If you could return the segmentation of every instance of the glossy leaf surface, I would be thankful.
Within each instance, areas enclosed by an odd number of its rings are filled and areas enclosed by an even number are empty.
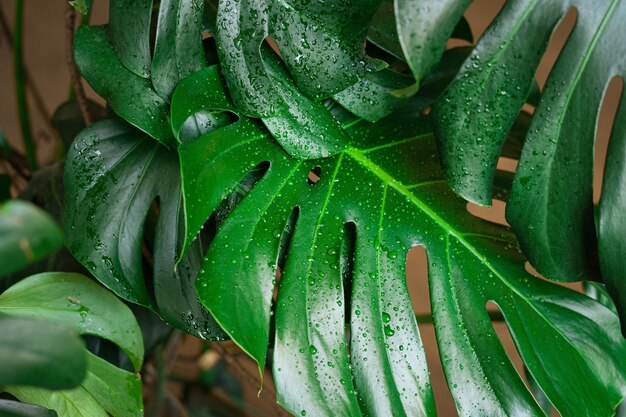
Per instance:
[[[168,114],[168,106],[166,101],[162,99],[152,87],[150,80],[134,73],[124,66],[113,47],[109,30],[106,26],[80,26],[76,33],[74,48],[75,61],[82,74],[94,90],[106,99],[116,113],[138,128],[164,144],[171,145],[172,137]]]
[[[0,254],[0,278],[17,271],[31,263],[47,256],[62,246],[63,238],[61,230],[46,213],[32,204],[24,201],[14,200],[0,205]]]
[[[621,105],[616,116],[616,121],[613,127],[606,162],[601,198],[599,206],[597,219],[598,235],[599,259],[603,278],[616,306],[622,320],[622,332],[626,335],[626,280],[624,276],[626,269],[626,260],[624,256],[626,252],[626,243],[624,239],[626,235],[626,224],[623,220],[623,216],[626,211],[626,123],[625,107]]]
[[[45,319],[68,327],[81,334],[102,337],[118,345],[128,356],[136,372],[141,369],[143,354],[143,344],[140,330],[130,310],[114,295],[82,275],[66,273],[45,273],[32,276],[19,282],[0,295],[0,314],[21,319]],[[9,385],[2,387],[21,401],[56,410],[68,416],[106,416],[108,412],[115,417],[142,416],[141,382],[138,375],[119,369],[88,352],[83,351],[87,364],[87,375],[79,386],[70,390],[52,391],[42,388]]]
[[[204,0],[166,0],[160,2],[159,14],[156,35],[154,57],[152,64],[152,80],[155,90],[168,102],[172,92],[177,83],[186,76],[198,70],[206,64],[202,44],[202,35],[201,31]]]
[[[447,179],[454,190],[468,200],[485,205],[491,204],[491,191],[497,161],[508,133],[531,89],[534,74],[550,38],[558,23],[572,7],[576,10],[576,23],[546,83],[528,131],[507,207],[507,219],[517,234],[525,252],[536,269],[549,278],[565,281],[576,281],[597,276],[597,249],[593,213],[592,190],[595,130],[600,104],[608,82],[615,76],[624,76],[623,45],[621,40],[622,24],[626,16],[626,5],[619,1],[545,1],[525,0],[507,3],[478,44],[457,77],[433,109],[434,119]],[[623,286],[622,258],[608,254],[600,254],[604,279]],[[610,193],[619,193],[623,186],[613,183]],[[612,247],[618,245],[617,241],[608,237]]]
[[[425,245],[428,254],[430,295],[440,352],[448,382],[461,415],[544,415],[541,409],[514,368],[494,330],[486,310],[486,302],[494,301],[503,313],[521,357],[539,385],[563,416],[609,416],[624,394],[626,342],[620,337],[617,316],[603,305],[583,295],[528,275],[514,235],[505,228],[468,215],[464,203],[449,191],[437,163],[435,142],[424,119],[414,119],[418,109],[409,106],[374,125],[336,112],[353,144],[332,158],[304,162],[289,157],[258,124],[240,115],[239,121],[208,133],[179,147],[189,242],[223,199],[248,172],[266,160],[270,167],[223,223],[210,247],[196,287],[201,299],[232,338],[263,367],[270,334],[272,295],[279,261],[281,274],[274,315],[275,323],[273,368],[279,401],[293,414],[338,415],[434,415],[434,406],[424,355],[405,281],[405,256],[410,246]],[[212,67],[193,75],[206,79],[206,103],[196,103],[198,108],[236,111],[221,88],[217,69]],[[306,181],[312,168],[321,175],[318,182]]]
[[[198,241],[175,268],[182,242],[179,231],[182,226],[179,164],[175,154],[119,119],[100,121],[80,133],[69,152],[65,170],[66,209],[65,226],[70,251],[106,286],[125,299],[152,308],[168,323],[202,338],[219,339],[225,337],[206,310],[199,302],[193,284],[202,260],[201,245]],[[142,254],[147,250],[153,254],[153,269],[144,271]],[[152,248],[144,247],[143,238],[151,235]]]
[[[431,72],[436,66],[444,52],[447,42],[471,1],[467,0],[446,0],[434,2],[427,2],[419,0],[394,0],[396,15],[397,34],[403,51],[409,65],[416,79],[420,80]],[[461,36],[464,36],[461,28]]]

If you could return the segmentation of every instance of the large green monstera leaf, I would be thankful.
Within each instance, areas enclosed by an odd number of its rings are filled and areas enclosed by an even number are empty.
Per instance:
[[[171,325],[203,338],[222,339],[224,335],[198,299],[194,289],[194,282],[202,261],[201,241],[197,241],[175,267],[183,240],[178,236],[184,226],[181,214],[180,170],[176,155],[137,129],[118,119],[99,121],[79,134],[72,145],[65,168],[65,187],[67,194],[65,221],[69,249],[102,283],[125,299],[151,308]],[[146,252],[152,255],[153,265],[146,265],[142,257]],[[144,235],[150,238],[144,243]]]
[[[600,105],[609,80],[625,75],[624,44],[621,38],[623,21],[626,17],[626,3],[619,1],[524,1],[508,2],[476,47],[457,77],[434,108],[433,114],[447,179],[454,190],[466,199],[482,204],[491,204],[491,188],[498,157],[511,126],[526,98],[536,69],[554,29],[571,7],[576,8],[576,23],[544,88],[527,134],[507,207],[507,217],[534,267],[549,278],[566,281],[577,281],[597,274],[598,250],[601,273],[623,317],[626,295],[624,282],[625,258],[623,214],[626,208],[624,193],[624,112],[618,111],[605,172],[605,181],[598,213],[597,240],[592,197],[592,189],[595,134]]]
[[[179,234],[184,224],[181,214],[179,169],[176,154],[166,150],[231,121],[225,113],[200,111],[191,115],[172,132],[169,104],[174,87],[181,79],[207,65],[207,56],[235,59],[229,48],[243,43],[228,44],[226,30],[243,31],[238,25],[224,27],[224,20],[233,19],[245,26],[252,23],[247,19],[233,17],[239,9],[251,14],[259,6],[279,26],[280,16],[289,15],[294,19],[304,18],[301,26],[281,26],[284,38],[271,31],[282,48],[291,51],[288,36],[304,29],[306,22],[320,21],[320,39],[335,39],[333,53],[345,60],[364,59],[365,31],[360,29],[348,40],[330,23],[343,21],[350,8],[344,5],[341,9],[316,15],[309,6],[305,15],[273,6],[269,9],[247,2],[220,2],[216,16],[210,17],[211,6],[199,1],[163,0],[154,14],[151,0],[135,1],[111,0],[109,25],[79,27],[74,44],[76,64],[88,82],[129,125],[120,120],[102,122],[79,134],[69,153],[65,173],[67,202],[65,222],[70,250],[101,282],[127,300],[151,307],[172,325],[204,338],[219,339],[225,337],[194,294],[193,283],[201,262],[202,241],[196,242],[194,250],[187,250],[183,261],[175,267],[182,243]],[[281,60],[271,48],[257,44],[255,50],[246,48],[241,51],[249,65],[255,62],[249,55],[255,51],[271,83],[266,86],[288,111],[262,120],[289,154],[301,157],[330,155],[343,149],[349,141],[344,130],[324,105],[305,96],[290,77],[304,72]],[[392,38],[385,45],[401,50],[395,28],[381,21],[394,14],[374,1],[356,14],[365,26],[371,19],[376,30],[367,35],[378,42],[384,34]],[[384,87],[388,80],[399,89],[415,83],[414,78],[392,71],[377,91],[386,97],[393,88]],[[377,119],[404,102],[414,91],[403,98],[395,95],[378,106],[367,106]],[[344,72],[339,90],[358,80],[363,71],[349,65]],[[205,30],[215,30],[219,53],[202,43]],[[365,90],[355,87],[354,91],[341,93],[346,100],[366,99]],[[258,77],[254,84],[259,89],[242,93],[244,97],[267,93]],[[242,75],[243,66],[225,66],[238,74],[225,71],[227,81]],[[311,74],[329,62],[325,59],[305,68]],[[452,31],[459,16],[455,14],[443,31]],[[154,45],[150,45],[150,26],[155,30]],[[239,90],[233,86],[232,95],[237,100]],[[436,63],[436,54],[428,59]]]
[[[461,415],[544,415],[513,366],[494,331],[485,305],[491,300],[501,309],[522,358],[535,380],[563,416],[609,416],[624,395],[626,343],[621,338],[617,316],[601,304],[581,294],[528,275],[514,236],[508,229],[467,214],[465,203],[450,192],[437,163],[435,142],[425,120],[416,116],[418,109],[410,105],[373,125],[348,115],[337,106],[328,105],[350,137],[352,143],[335,157],[305,161],[291,158],[260,125],[238,113],[221,86],[217,67],[206,68],[181,81],[172,98],[172,122],[174,130],[196,111],[211,109],[239,114],[237,122],[209,132],[179,147],[187,228],[186,247],[220,203],[252,169],[265,165],[265,172],[224,221],[210,245],[196,285],[200,298],[223,328],[263,368],[269,341],[274,339],[272,363],[279,401],[292,413],[300,415],[435,415],[435,411],[425,358],[405,280],[405,257],[409,248],[423,244],[428,252],[430,294],[440,353],[450,388]],[[321,177],[316,183],[307,178],[311,170]],[[278,284],[278,299],[271,297]]]

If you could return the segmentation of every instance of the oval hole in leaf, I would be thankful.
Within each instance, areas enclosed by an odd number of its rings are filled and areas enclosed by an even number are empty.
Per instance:
[[[486,304],[486,309],[492,318],[492,325],[497,335],[511,362],[522,379],[529,391],[534,395],[525,373],[524,363],[518,351],[506,322],[502,317],[502,313],[498,305],[492,301],[488,301]]]
[[[406,256],[406,278],[409,294],[416,314],[418,327],[423,344],[431,377],[430,381],[432,385],[438,414],[444,416],[453,416],[457,414],[453,399],[447,384],[440,359],[438,345],[432,320],[431,313],[430,295],[428,283],[428,257],[425,247],[420,244],[409,249]]]
[[[343,242],[340,254],[340,268],[342,277],[344,294],[345,320],[345,333],[347,350],[350,351],[351,333],[351,329],[350,325],[351,319],[351,302],[352,284],[355,252],[356,232],[356,226],[354,222],[349,222],[344,224],[343,233]]]
[[[467,211],[474,216],[490,222],[503,225],[508,226],[508,224],[505,219],[505,210],[506,204],[502,201],[493,199],[491,207],[480,206],[474,203],[468,202],[466,206]]]
[[[563,49],[568,39],[575,27],[578,16],[578,12],[576,8],[572,6],[557,24],[551,36],[545,52],[535,72],[535,78],[539,86],[540,90],[543,90],[546,80]]]
[[[276,262],[277,267],[276,270],[275,283],[273,293],[273,301],[276,301],[278,294],[280,280],[285,262],[289,249],[291,241],[298,219],[300,211],[300,208],[296,206],[293,210],[283,229],[280,237],[278,254]]]
[[[624,82],[621,77],[615,75],[607,84],[602,100],[596,125],[596,136],[594,154],[594,162],[593,199],[595,205],[600,200],[604,175],[604,170],[608,146],[620,100],[623,92]]]
[[[321,177],[321,167],[319,166],[315,166],[309,171],[307,181],[309,185],[313,185],[317,184]]]

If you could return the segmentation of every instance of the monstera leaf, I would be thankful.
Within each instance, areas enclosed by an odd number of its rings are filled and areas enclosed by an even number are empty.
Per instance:
[[[50,327],[54,323],[81,334],[101,337],[118,345],[126,353],[136,373],[141,369],[143,357],[143,344],[139,327],[130,310],[112,294],[82,275],[67,273],[44,273],[29,277],[16,284],[0,295],[0,322],[10,319],[25,326],[29,323],[40,323],[45,319]],[[34,404],[57,411],[61,415],[71,417],[91,416],[95,417],[111,415],[115,417],[140,416],[143,411],[140,379],[137,374],[120,369],[87,351],[79,340],[67,338],[64,354],[76,353],[74,348],[77,343],[80,350],[77,357],[67,363],[59,362],[39,374],[41,379],[56,376],[57,381],[34,381],[26,375],[12,376],[13,380],[0,388],[24,402]],[[83,368],[75,381],[75,370],[68,369],[69,375],[65,375],[54,367],[69,365]],[[42,352],[32,345],[29,351],[23,350],[18,352],[34,361]],[[55,340],[45,340],[46,356],[64,350],[55,347]],[[58,391],[52,391],[46,388],[67,388],[68,382],[73,386],[80,382],[75,388]],[[41,332],[37,335],[44,338],[50,334],[50,330]],[[17,330],[8,337],[13,338],[21,332]],[[15,369],[12,363],[6,370]],[[31,339],[31,343],[40,343]],[[87,371],[84,375],[85,362]],[[68,333],[74,338],[73,332]]]
[[[151,308],[171,325],[203,338],[222,339],[224,335],[198,299],[194,289],[194,281],[202,261],[202,246],[199,239],[179,264],[175,266],[182,244],[179,235],[183,227],[180,186],[180,169],[176,155],[137,129],[118,119],[100,121],[79,134],[68,154],[64,175],[67,200],[65,211],[65,227],[70,251],[105,285],[123,298]],[[153,265],[144,265],[142,253],[152,253]],[[144,244],[144,235],[151,238]]]
[[[200,298],[230,337],[264,367],[270,338],[274,340],[272,364],[279,402],[296,415],[435,415],[435,410],[425,358],[405,280],[405,256],[409,248],[423,244],[428,252],[430,294],[440,353],[450,388],[461,415],[544,415],[541,408],[515,370],[493,328],[485,305],[492,300],[501,310],[521,356],[533,378],[562,416],[609,416],[624,395],[626,342],[621,338],[617,316],[608,308],[584,295],[529,275],[513,234],[506,228],[472,216],[465,210],[465,203],[450,192],[437,163],[435,143],[426,121],[415,116],[420,111],[411,104],[374,125],[352,117],[336,106],[331,109],[353,142],[343,151],[331,158],[306,161],[291,158],[259,124],[237,112],[221,85],[217,67],[206,68],[181,81],[172,98],[172,123],[175,131],[194,112],[210,110],[235,112],[240,118],[233,124],[209,132],[179,147],[187,228],[185,248],[189,246],[207,218],[248,172],[262,165],[266,171],[224,221],[209,248],[196,285]],[[316,182],[309,179],[310,170],[321,178]],[[272,296],[275,285],[279,288],[275,303]]]
[[[541,2],[525,1],[508,2],[476,47],[457,77],[433,109],[435,128],[448,181],[454,190],[466,199],[482,204],[491,204],[491,189],[497,161],[508,133],[527,96],[535,72],[552,32],[570,8],[576,8],[576,24],[547,81],[527,134],[507,207],[507,216],[533,266],[540,272],[554,280],[575,281],[597,275],[598,255],[602,275],[623,317],[626,300],[624,280],[625,263],[623,238],[625,230],[623,215],[626,204],[624,196],[624,110],[618,113],[607,160],[604,185],[598,215],[597,240],[593,213],[592,190],[595,130],[600,105],[609,81],[615,76],[624,77],[624,44],[620,38],[622,23],[626,17],[626,4],[619,1],[561,1]]]
[[[446,1],[445,6],[434,8],[420,14],[431,25],[422,25],[422,34],[432,35],[430,50],[416,51],[417,36],[412,35],[410,50],[414,57],[421,57],[426,64],[423,70],[414,72],[416,79],[393,69],[389,65],[403,58],[392,6],[389,1],[373,0],[361,1],[357,6],[351,2],[334,1],[327,4],[305,0],[227,0],[218,2],[215,33],[220,61],[233,100],[243,114],[261,118],[269,130],[290,155],[299,158],[325,157],[342,151],[346,142],[343,132],[325,108],[314,101],[333,97],[351,112],[369,121],[376,121],[392,112],[417,92],[419,83],[436,64],[443,53],[447,41],[461,17],[464,2]],[[284,66],[275,67],[267,57],[266,48],[262,45],[270,36],[283,58]],[[389,61],[375,58],[366,52],[366,39],[375,47],[391,53]],[[399,20],[400,30],[410,32],[417,21]],[[400,1],[407,9],[413,8],[415,1]]]
[[[110,5],[110,20],[107,26],[80,26],[76,34],[74,47],[76,63],[82,74],[93,88],[106,99],[116,113],[138,128],[164,144],[173,147],[171,130],[169,124],[168,103],[171,92],[180,79],[202,67],[205,63],[202,41],[202,30],[203,0],[168,0],[160,2],[153,58],[150,54],[150,26],[152,14],[152,0],[133,1],[111,0]]]

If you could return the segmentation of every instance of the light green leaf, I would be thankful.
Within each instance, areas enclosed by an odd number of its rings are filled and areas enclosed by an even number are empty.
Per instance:
[[[47,256],[63,245],[63,239],[61,230],[45,212],[28,202],[13,200],[0,205],[0,278],[17,271],[31,263]]]
[[[19,282],[0,295],[0,314],[19,319],[45,319],[73,329],[80,334],[98,336],[117,344],[128,356],[136,371],[141,369],[143,357],[143,343],[140,330],[129,308],[112,294],[91,280],[79,274],[63,273],[44,273],[29,277]],[[124,371],[87,352],[87,374],[81,385],[70,390],[56,391],[40,388],[12,385],[4,386],[3,390],[12,394],[21,401],[56,410],[68,416],[107,416],[109,412],[113,417],[141,416],[142,410],[141,382],[138,375],[131,372]]]

